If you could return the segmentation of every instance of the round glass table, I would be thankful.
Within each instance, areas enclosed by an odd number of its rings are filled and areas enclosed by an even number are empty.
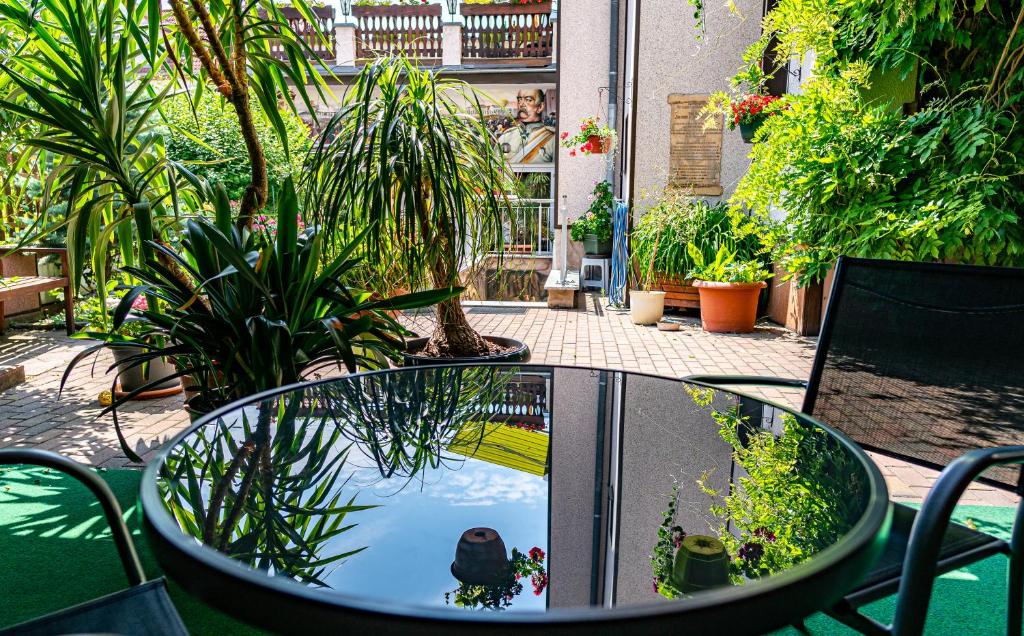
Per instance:
[[[673,379],[620,371],[528,365],[422,367],[349,376],[291,387],[243,400],[201,419],[167,445],[147,469],[140,494],[146,526],[166,574],[204,601],[252,624],[283,633],[370,629],[380,633],[480,633],[542,628],[544,632],[760,633],[795,621],[833,603],[865,573],[879,555],[888,533],[889,505],[884,479],[866,455],[845,437],[799,413],[749,396]]]

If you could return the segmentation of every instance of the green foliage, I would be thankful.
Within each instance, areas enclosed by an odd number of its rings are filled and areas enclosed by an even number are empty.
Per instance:
[[[612,208],[614,201],[611,183],[604,181],[596,182],[591,198],[591,203],[587,211],[573,222],[570,226],[570,236],[573,241],[582,241],[588,233],[597,236],[599,241],[610,240],[612,236]]]
[[[822,76],[809,82],[802,97],[786,98],[790,106],[765,122],[760,143],[753,148],[751,168],[737,188],[732,200],[767,220],[774,208],[787,211],[785,221],[769,224],[765,239],[777,259],[804,282],[822,278],[840,254],[906,260],[961,262],[994,265],[1024,265],[1024,233],[1019,214],[1024,205],[1024,183],[1019,157],[1024,156],[1024,141],[1013,111],[995,108],[973,93],[936,101],[908,118],[884,105],[864,104],[859,91],[866,79],[849,72],[843,77]]]
[[[200,429],[172,449],[160,471],[158,483],[165,506],[185,535],[216,549],[253,568],[267,570],[314,587],[325,587],[327,575],[347,558],[360,552],[367,546],[345,546],[341,536],[357,524],[348,523],[349,515],[378,507],[355,504],[355,496],[345,498],[345,474],[353,470],[347,463],[350,447],[342,446],[342,433],[322,405],[310,410],[299,396],[285,395],[241,411],[240,421],[228,422],[221,420]]]
[[[1024,230],[1020,221],[1024,140],[1016,122],[1024,71],[1024,30],[1014,27],[1024,12],[1020,3],[917,0],[901,3],[867,0],[820,2],[816,0],[782,0],[764,19],[763,36],[744,56],[746,66],[733,83],[761,86],[766,75],[752,69],[774,40],[779,64],[814,50],[816,71],[800,95],[788,95],[760,130],[751,167],[730,201],[766,220],[782,212],[784,219],[766,225],[764,236],[773,253],[803,283],[821,279],[841,254],[890,259],[1024,266]],[[902,79],[911,83],[909,114],[884,96]]]
[[[741,475],[724,495],[709,485],[709,473],[697,480],[702,490],[714,499],[710,510],[720,521],[718,535],[730,557],[731,580],[734,584],[788,570],[831,545],[855,523],[863,510],[866,493],[863,471],[847,450],[840,446],[822,430],[800,421],[793,414],[783,414],[780,434],[762,428],[740,416],[737,408],[726,411],[712,410],[711,414],[719,427],[719,434],[732,448],[732,457]],[[691,394],[697,404],[709,405],[708,396]]]
[[[403,348],[402,336],[407,333],[387,311],[425,307],[458,294],[461,288],[420,292],[385,300],[372,301],[370,293],[347,285],[348,277],[361,263],[354,255],[366,233],[354,237],[329,259],[321,260],[326,237],[314,227],[298,236],[296,219],[297,199],[288,181],[278,200],[277,236],[233,229],[227,200],[221,189],[216,224],[203,219],[187,222],[180,254],[156,242],[152,246],[159,256],[141,268],[125,268],[139,283],[122,298],[114,314],[113,329],[118,331],[137,297],[146,294],[167,304],[163,313],[149,308],[137,313],[145,325],[138,338],[148,341],[144,353],[129,358],[118,374],[159,357],[172,358],[180,375],[189,376],[199,392],[188,404],[201,412],[255,393],[300,381],[307,370],[330,362],[354,372],[358,366],[377,368]],[[61,385],[80,361],[106,346],[124,346],[118,342],[109,342],[80,353],[68,366]],[[113,409],[151,386],[147,385],[117,401],[107,410]],[[136,457],[122,440],[122,447],[131,459]]]
[[[208,94],[193,105],[187,96],[178,96],[165,101],[159,110],[167,127],[166,148],[167,156],[183,165],[212,184],[223,184],[231,201],[238,201],[251,179],[249,159],[237,116],[231,105],[214,95]],[[289,177],[298,178],[301,173],[302,160],[312,143],[310,130],[298,116],[288,112],[279,113],[286,132],[288,153],[275,133],[275,129],[256,101],[251,104],[258,134],[263,143],[271,184],[279,184]]]
[[[706,261],[702,252],[694,243],[689,243],[686,248],[694,267],[687,274],[687,278],[712,282],[743,283],[751,283],[765,281],[773,275],[757,261],[736,261],[736,253],[723,244],[716,252],[713,260]]]
[[[462,81],[438,77],[432,70],[422,69],[405,56],[382,58],[364,68],[351,86],[338,113],[331,119],[310,155],[305,172],[306,211],[330,235],[346,241],[357,235],[365,236],[364,253],[378,284],[385,288],[397,285],[413,289],[428,283],[442,287],[457,286],[462,271],[475,263],[482,254],[494,250],[500,257],[507,233],[516,235],[516,212],[509,195],[519,187],[498,145],[486,129],[477,92]],[[462,356],[483,354],[487,344],[472,330],[457,300],[437,305],[437,327],[430,341],[439,355]]]
[[[66,226],[72,281],[77,287],[89,258],[102,288],[109,245],[117,244],[124,260],[129,263],[148,252],[146,241],[159,236],[159,223],[154,219],[176,206],[175,188],[180,174],[172,162],[166,161],[154,114],[161,99],[173,87],[169,82],[158,88],[154,81],[167,59],[159,41],[150,40],[137,26],[147,17],[146,5],[116,0],[46,0],[26,7],[16,0],[4,0],[0,5],[7,27],[23,37],[23,45],[0,65],[5,91],[0,97],[0,106],[21,123],[21,151],[16,157],[14,170],[29,170],[33,163],[46,167],[47,177],[43,180],[42,207],[67,201],[66,216],[36,230],[36,234]]]
[[[689,243],[697,246],[705,260],[712,260],[720,247],[726,246],[742,260],[754,259],[761,250],[761,244],[748,220],[741,215],[730,213],[726,205],[671,193],[666,195],[638,221],[632,233],[631,242],[635,262],[643,264],[653,263],[653,273],[671,278],[685,278],[695,264],[687,249]]]

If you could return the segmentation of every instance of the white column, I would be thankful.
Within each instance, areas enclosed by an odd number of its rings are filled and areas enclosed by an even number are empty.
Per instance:
[[[553,10],[552,15],[552,43],[551,60],[553,64],[558,64],[558,32],[556,15],[557,17],[557,12]]]
[[[338,66],[355,66],[356,56],[356,46],[355,25],[350,23],[340,23],[335,25],[336,49],[336,62]]]
[[[459,23],[445,23],[443,26],[442,41],[442,65],[447,66],[460,66],[462,63],[462,25]]]

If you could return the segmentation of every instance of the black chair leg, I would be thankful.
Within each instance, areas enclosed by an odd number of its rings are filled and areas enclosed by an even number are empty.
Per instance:
[[[828,616],[841,623],[862,634],[869,636],[892,636],[888,627],[861,613],[851,607],[837,607],[826,612]]]
[[[1024,557],[1016,552],[1010,555],[1008,568],[1007,623],[1007,636],[1020,636],[1022,627],[1022,603],[1024,603]]]

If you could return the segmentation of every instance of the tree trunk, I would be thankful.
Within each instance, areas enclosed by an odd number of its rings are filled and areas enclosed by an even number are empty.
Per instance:
[[[436,307],[437,324],[434,331],[422,353],[431,357],[446,358],[484,356],[490,352],[490,345],[470,326],[467,318],[461,306],[459,298],[453,298],[440,302]]]

